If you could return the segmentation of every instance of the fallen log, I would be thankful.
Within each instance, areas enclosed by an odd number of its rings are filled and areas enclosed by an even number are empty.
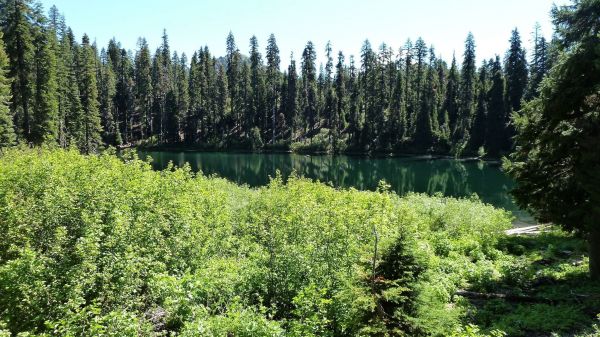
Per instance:
[[[462,296],[463,297],[473,299],[489,300],[492,299],[503,299],[507,301],[515,302],[528,303],[547,303],[551,304],[554,302],[545,298],[529,296],[525,295],[509,294],[501,293],[484,293],[462,290],[457,290],[454,295]]]

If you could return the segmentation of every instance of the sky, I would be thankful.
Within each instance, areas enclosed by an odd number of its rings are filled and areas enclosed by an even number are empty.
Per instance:
[[[189,59],[194,51],[206,45],[216,57],[224,55],[227,34],[232,30],[241,53],[248,55],[250,37],[256,34],[263,56],[267,40],[271,32],[275,34],[281,55],[281,67],[288,67],[291,51],[298,60],[307,41],[315,43],[319,63],[324,62],[325,44],[331,41],[335,55],[341,49],[346,56],[353,55],[358,59],[361,46],[366,38],[375,49],[383,42],[397,50],[409,37],[412,41],[421,36],[428,45],[434,45],[437,55],[450,62],[454,53],[460,61],[468,32],[475,34],[477,62],[506,53],[511,30],[516,27],[520,32],[526,48],[530,49],[533,27],[538,21],[546,38],[551,38],[552,28],[549,13],[553,4],[564,5],[568,0],[333,0],[67,0],[40,0],[47,11],[53,4],[65,15],[67,23],[79,38],[85,33],[102,48],[113,36],[127,49],[135,51],[138,38],[145,37],[153,51],[160,45],[163,28],[167,30],[172,51],[185,52]]]

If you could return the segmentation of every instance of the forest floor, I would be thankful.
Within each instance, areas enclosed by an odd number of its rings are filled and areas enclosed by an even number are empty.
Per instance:
[[[538,225],[508,230],[498,247],[501,251],[516,258],[516,263],[493,284],[484,285],[485,290],[472,291],[466,290],[462,295],[470,301],[473,306],[469,315],[473,322],[484,330],[500,329],[512,336],[590,336],[600,336],[600,284],[592,282],[588,275],[588,261],[586,244],[582,239],[558,230],[549,225]]]

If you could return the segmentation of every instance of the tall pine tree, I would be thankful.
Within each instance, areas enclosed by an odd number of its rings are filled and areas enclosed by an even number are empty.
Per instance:
[[[0,148],[2,148],[15,145],[16,137],[10,108],[11,94],[11,81],[8,77],[9,61],[8,57],[4,49],[4,43],[2,39],[2,34],[0,31]]]

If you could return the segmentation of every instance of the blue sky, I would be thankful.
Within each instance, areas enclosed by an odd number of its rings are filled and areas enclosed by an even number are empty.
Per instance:
[[[282,56],[282,66],[289,64],[289,56],[292,50],[298,59],[306,42],[311,39],[317,46],[318,60],[322,62],[326,42],[331,39],[335,53],[341,49],[345,54],[358,56],[363,41],[368,38],[375,49],[383,42],[397,49],[410,37],[413,41],[420,35],[428,45],[433,44],[438,55],[449,61],[454,52],[460,58],[467,33],[472,31],[476,39],[478,63],[498,53],[502,55],[508,47],[508,39],[513,28],[518,27],[527,48],[530,44],[531,32],[536,22],[541,23],[544,34],[549,38],[552,32],[549,12],[553,4],[567,4],[568,0],[394,0],[270,0],[69,0],[42,0],[45,10],[49,9],[54,3],[65,16],[68,23],[79,38],[85,32],[102,47],[114,36],[127,49],[135,50],[138,37],[145,36],[153,50],[159,45],[163,28],[167,29],[172,49],[189,56],[201,46],[208,45],[213,54],[223,55],[225,51],[225,40],[230,29],[234,34],[239,48],[244,54],[248,54],[248,40],[255,33],[263,51],[270,33],[275,33]]]

